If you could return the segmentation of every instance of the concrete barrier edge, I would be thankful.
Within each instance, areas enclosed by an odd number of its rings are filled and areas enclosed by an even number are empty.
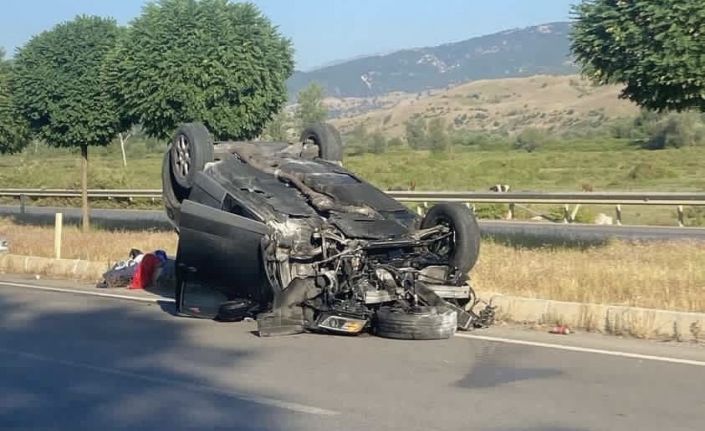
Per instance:
[[[699,342],[705,340],[705,313],[673,311],[624,306],[569,302],[512,296],[489,292],[478,292],[479,297],[497,307],[498,319],[521,323],[544,325],[564,324],[574,329],[617,335],[623,335],[641,338]]]
[[[107,263],[93,262],[75,259],[58,259],[42,257],[7,254],[0,254],[0,271],[10,273],[18,273],[87,281],[97,281],[101,279],[103,273],[108,269]]]

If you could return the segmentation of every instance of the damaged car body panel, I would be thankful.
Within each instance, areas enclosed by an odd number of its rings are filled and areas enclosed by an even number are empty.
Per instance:
[[[341,154],[334,128],[321,124],[305,132],[301,144],[245,142],[215,144],[217,158],[199,160],[199,146],[214,145],[202,138],[209,135],[202,125],[193,123],[181,127],[165,158],[179,158],[195,165],[168,173],[163,178],[181,177],[181,183],[164,183],[165,192],[181,198],[177,205],[165,198],[168,213],[180,235],[177,256],[177,311],[182,314],[228,320],[256,317],[260,336],[277,335],[311,331],[351,334],[369,330],[385,337],[417,339],[447,338],[458,328],[465,329],[490,323],[491,307],[477,315],[471,309],[478,303],[467,281],[467,273],[476,261],[479,248],[479,231],[473,215],[462,205],[442,204],[435,207],[423,219],[378,189],[342,167],[339,160],[322,160],[321,154]],[[193,147],[186,152],[172,149],[186,140]],[[193,304],[198,296],[205,305]],[[164,168],[175,166],[165,159]]]

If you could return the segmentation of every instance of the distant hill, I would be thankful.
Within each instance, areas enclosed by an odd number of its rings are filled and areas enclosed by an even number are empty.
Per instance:
[[[442,88],[473,80],[531,76],[539,74],[563,75],[575,73],[577,69],[570,58],[569,41],[570,22],[556,22],[522,29],[510,30],[453,43],[433,47],[403,50],[384,55],[377,55],[354,59],[307,72],[295,72],[288,82],[289,93],[293,95],[311,82],[317,82],[325,87],[328,95],[335,97],[374,97],[393,92],[419,93],[425,90]]]
[[[529,77],[483,80],[474,81],[447,89],[429,90],[422,93],[404,93],[398,92],[371,98],[327,98],[325,102],[334,115],[332,122],[345,134],[362,123],[370,130],[379,130],[387,136],[404,136],[405,121],[417,116],[428,119],[440,117],[452,128],[480,131],[494,131],[515,132],[527,127],[536,127],[565,131],[596,127],[611,119],[631,117],[639,112],[635,104],[619,98],[620,86],[596,86],[576,75],[562,76],[537,75]]]

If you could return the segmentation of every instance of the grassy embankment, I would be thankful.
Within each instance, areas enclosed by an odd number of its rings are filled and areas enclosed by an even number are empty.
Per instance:
[[[705,245],[693,243],[666,243],[630,244],[616,242],[605,245],[585,248],[551,247],[520,247],[485,241],[482,247],[480,260],[472,273],[474,286],[481,290],[523,296],[582,302],[627,305],[664,309],[705,312]],[[105,262],[124,259],[131,248],[138,248],[147,251],[161,248],[172,254],[176,249],[177,236],[173,233],[161,232],[113,232],[97,230],[83,235],[78,228],[67,226],[64,231],[63,257]],[[10,240],[12,253],[51,257],[53,253],[53,229],[48,227],[20,226],[6,219],[0,219],[0,235]]]
[[[705,146],[654,151],[639,149],[628,141],[604,138],[600,140],[573,140],[550,143],[531,153],[512,149],[506,144],[454,147],[450,152],[438,155],[425,151],[395,150],[382,154],[366,154],[348,157],[345,162],[349,168],[383,189],[406,189],[414,182],[417,190],[486,190],[492,185],[499,183],[511,185],[513,190],[556,191],[604,190],[693,191],[705,190]],[[0,183],[4,187],[78,188],[79,156],[66,151],[41,148],[36,154],[30,148],[20,155],[0,156]],[[149,151],[134,143],[132,149],[128,144],[128,166],[124,169],[116,146],[92,150],[89,180],[90,188],[160,188],[161,157],[160,146]],[[624,209],[624,223],[629,224],[656,224],[673,225],[675,221],[675,208],[634,207]],[[582,220],[589,221],[596,212],[614,213],[612,207],[594,207],[581,210]],[[687,209],[687,224],[703,224],[705,217],[702,211]],[[96,202],[94,206],[139,206],[139,203],[115,202]],[[484,216],[496,216],[504,211],[499,208],[485,208]],[[539,208],[544,212],[553,212],[558,208]],[[45,204],[60,204],[65,202],[45,202]]]

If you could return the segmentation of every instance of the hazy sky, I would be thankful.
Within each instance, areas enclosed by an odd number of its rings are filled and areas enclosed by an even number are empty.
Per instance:
[[[333,61],[368,54],[382,53],[402,48],[429,46],[461,40],[502,30],[568,19],[571,4],[576,0],[253,0],[281,31],[286,36],[292,39],[296,52],[297,69],[305,70]],[[0,45],[10,54],[35,34],[80,14],[86,14],[115,17],[120,24],[126,24],[140,13],[144,0],[2,0],[0,19]]]

